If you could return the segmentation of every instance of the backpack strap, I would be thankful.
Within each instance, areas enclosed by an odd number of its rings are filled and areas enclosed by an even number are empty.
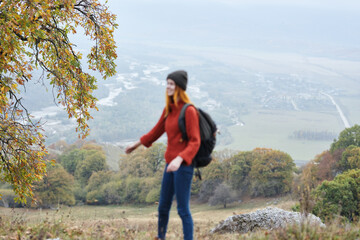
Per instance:
[[[185,113],[188,106],[193,105],[191,104],[187,103],[182,107],[178,120],[178,125],[182,134],[182,140],[184,141],[188,140],[188,137],[186,131],[186,124]]]
[[[197,178],[199,178],[200,182],[202,179],[200,170],[197,166],[195,174],[196,179]]]

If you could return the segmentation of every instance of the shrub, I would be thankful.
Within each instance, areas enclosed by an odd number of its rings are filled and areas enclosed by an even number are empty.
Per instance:
[[[153,188],[155,189],[149,190],[151,191],[147,194],[145,202],[146,201],[148,203],[153,203],[159,201],[160,197],[160,190],[162,189],[158,188]]]
[[[342,174],[338,175],[333,181],[325,181],[314,190],[313,194],[316,200],[316,203],[314,207],[313,213],[323,219],[330,219],[334,217],[334,214],[338,214],[345,217],[350,220],[352,220],[360,215],[359,207],[360,201],[360,168],[355,170],[351,170]]]
[[[286,153],[277,150],[267,149],[255,149],[254,151],[260,154],[254,161],[252,165],[251,169],[249,173],[250,179],[251,195],[255,197],[260,196],[270,197],[290,192],[292,184],[293,178],[293,172],[295,165],[292,158]]]
[[[124,185],[123,181],[117,180],[119,181],[112,181],[108,183],[103,185],[102,190],[102,194],[104,195],[104,199],[107,204],[121,204],[125,202],[124,191],[125,186]]]
[[[105,197],[102,190],[101,192],[100,188],[99,190],[95,190],[91,191],[86,194],[86,203],[90,205],[100,205],[105,204]]]
[[[342,157],[340,163],[341,169],[344,171],[351,169],[356,169],[360,168],[360,147],[359,147],[352,145],[348,147],[347,147],[343,153],[342,152]]]
[[[66,171],[61,165],[57,164],[53,166],[49,166],[47,174],[44,176],[43,180],[35,183],[34,186],[34,196],[38,206],[43,207],[47,207],[45,208],[51,207],[57,204],[74,205],[75,203],[75,198],[73,188],[74,184],[74,180],[73,176]]]

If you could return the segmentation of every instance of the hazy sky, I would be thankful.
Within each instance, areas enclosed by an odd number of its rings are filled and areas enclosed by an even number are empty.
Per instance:
[[[218,47],[259,48],[289,51],[304,49],[314,51],[318,48],[324,51],[329,48],[335,49],[342,48],[360,48],[360,1],[318,0],[303,0],[299,1],[283,0],[150,0],[109,0],[110,10],[118,16],[119,27],[116,32],[117,42],[124,46],[128,43],[136,44],[175,45]]]
[[[156,4],[162,4],[166,3],[177,4],[181,3],[182,4],[186,3],[197,4],[211,4],[215,3],[231,5],[239,5],[237,6],[246,5],[268,5],[291,6],[313,7],[320,8],[345,9],[350,10],[356,10],[360,9],[360,1],[354,0],[343,0],[345,1],[337,0],[184,0],[180,1],[176,0],[123,0],[118,3],[125,4],[130,2],[137,4],[147,3]],[[109,4],[113,4],[114,2],[118,2],[118,0],[109,0]]]

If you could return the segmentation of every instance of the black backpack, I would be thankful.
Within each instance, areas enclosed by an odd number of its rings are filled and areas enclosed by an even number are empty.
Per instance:
[[[201,144],[199,150],[194,158],[192,163],[195,168],[197,168],[196,176],[201,180],[201,174],[199,168],[207,166],[211,162],[212,158],[211,153],[215,147],[216,141],[216,134],[217,128],[215,123],[212,119],[209,114],[198,108],[196,108],[199,114],[199,124],[200,130]],[[188,140],[186,129],[186,125],[185,112],[188,106],[193,104],[186,104],[182,107],[178,121],[179,127],[182,134],[182,140]]]

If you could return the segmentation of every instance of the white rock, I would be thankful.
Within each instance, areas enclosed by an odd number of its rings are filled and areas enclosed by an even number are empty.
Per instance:
[[[245,233],[250,231],[254,231],[259,229],[270,230],[278,228],[284,227],[288,224],[299,224],[303,222],[308,222],[312,225],[318,225],[322,227],[326,227],[319,218],[312,214],[305,215],[297,212],[293,212],[287,211],[277,208],[268,207],[251,213],[231,216],[226,219],[218,224],[215,228],[211,230],[211,233],[223,233],[234,232]]]

